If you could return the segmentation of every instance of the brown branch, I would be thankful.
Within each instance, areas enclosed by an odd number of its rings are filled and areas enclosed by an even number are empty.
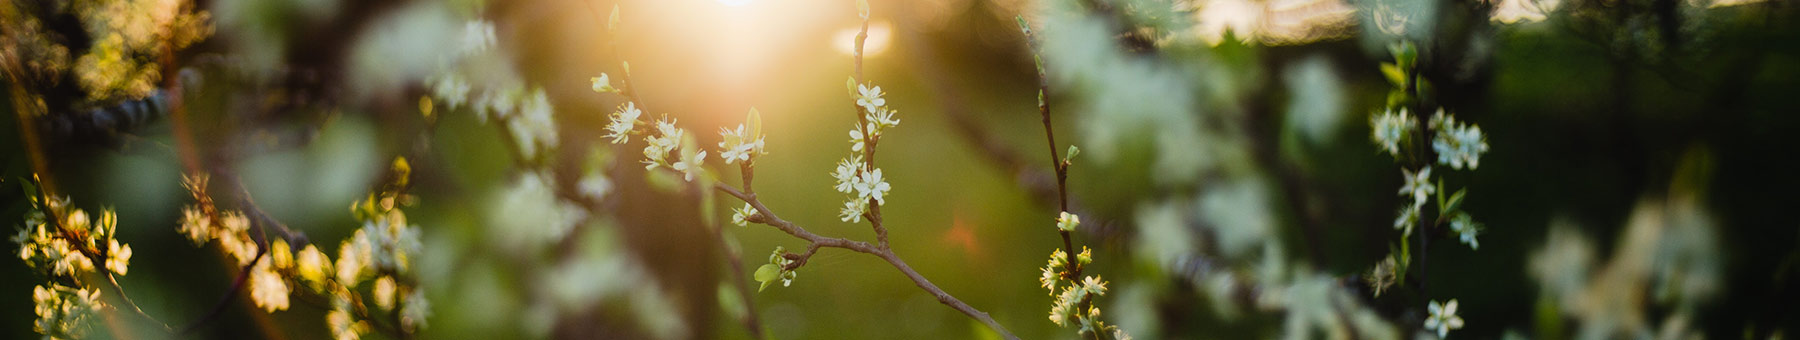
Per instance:
[[[1045,133],[1048,150],[1056,176],[1056,183],[1059,212],[1067,213],[1069,209],[1067,189],[1067,173],[1070,163],[1058,153],[1050,107],[1047,98],[1049,87],[1048,78],[1040,56],[1037,51],[1041,49],[1039,41],[1022,19],[1018,19],[1025,39],[1033,54],[1037,78],[1038,96],[1038,107]],[[1071,231],[1058,228],[1058,232],[1062,239],[1065,250],[1065,270],[1068,274],[1070,280],[1081,280],[1082,267],[1076,258],[1077,253],[1072,240]]]
[[[780,218],[760,201],[754,193],[745,193],[724,184],[715,184],[714,189],[737,198],[749,204],[757,211],[757,215],[750,217],[751,221],[768,225],[809,242],[807,252],[787,257],[795,262],[789,270],[795,269],[802,265],[821,247],[840,248],[877,256],[886,261],[914,282],[917,286],[931,294],[940,302],[981,322],[1006,339],[1018,339],[987,314],[970,306],[941,289],[913,269],[889,248],[843,238],[827,237],[811,233],[802,227]]]

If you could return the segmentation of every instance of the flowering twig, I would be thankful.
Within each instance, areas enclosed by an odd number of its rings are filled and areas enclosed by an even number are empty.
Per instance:
[[[946,292],[921,275],[900,258],[888,246],[871,244],[867,242],[818,235],[810,232],[804,228],[789,221],[782,219],[760,201],[754,193],[743,192],[720,182],[713,187],[719,191],[743,201],[755,209],[757,214],[748,218],[752,222],[766,224],[793,236],[810,242],[805,253],[788,253],[783,256],[794,261],[787,270],[792,270],[804,265],[811,256],[820,248],[824,247],[845,249],[880,257],[905,275],[921,288],[929,293],[940,302],[981,322],[1005,338],[1018,339],[987,314],[972,307]]]

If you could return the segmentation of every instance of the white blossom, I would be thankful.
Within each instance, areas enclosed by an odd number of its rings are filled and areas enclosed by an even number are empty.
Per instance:
[[[635,129],[642,112],[636,107],[635,102],[628,102],[624,105],[620,106],[618,110],[610,115],[610,120],[605,129],[608,133],[602,136],[609,139],[612,144],[621,144],[626,142],[630,136],[630,133]]]
[[[764,146],[765,142],[763,136],[753,136],[747,135],[754,132],[746,132],[745,125],[741,124],[734,129],[721,128],[722,141],[718,144],[721,149],[720,155],[728,165],[738,161],[748,162],[754,156],[765,154]]]
[[[530,95],[518,103],[518,109],[519,115],[507,121],[507,125],[515,140],[515,145],[526,158],[535,158],[540,148],[555,148],[558,144],[558,135],[553,115],[554,108],[548,101],[546,93],[541,89],[534,89]]]
[[[251,269],[250,284],[251,297],[258,306],[271,313],[280,310],[285,310],[289,308],[289,288],[283,278],[273,270],[272,260],[265,256]]]
[[[856,100],[857,105],[861,107],[867,112],[878,112],[881,107],[885,106],[886,102],[883,96],[880,86],[875,86],[871,87],[865,84],[859,84]]]
[[[646,170],[653,170],[661,166],[670,166],[666,156],[679,147],[686,131],[675,127],[675,119],[666,117],[654,123],[659,135],[645,137],[646,145],[643,151],[646,159],[641,162],[646,163]]]
[[[592,90],[597,93],[603,93],[618,92],[619,90],[611,85],[609,75],[605,73],[601,73],[600,76],[590,78],[592,83]]]
[[[1440,110],[1432,118],[1430,124],[1437,131],[1432,144],[1433,150],[1438,156],[1437,162],[1458,170],[1463,169],[1465,164],[1472,170],[1478,168],[1480,155],[1489,150],[1484,135],[1478,126],[1457,122],[1454,117],[1448,116]]]
[[[1430,177],[1432,167],[1426,166],[1416,172],[1406,169],[1402,169],[1405,183],[1398,193],[1403,196],[1408,195],[1414,200],[1413,205],[1414,209],[1419,209],[1425,204],[1430,196],[1436,192],[1436,188]]]
[[[866,199],[853,199],[846,200],[844,207],[840,209],[839,215],[841,221],[853,223],[859,223],[868,206]]]
[[[1059,230],[1066,231],[1074,231],[1079,225],[1081,223],[1078,215],[1072,214],[1065,211],[1061,212],[1056,221],[1056,225]]]
[[[1460,242],[1467,244],[1473,249],[1478,249],[1479,247],[1477,236],[1481,232],[1482,226],[1473,220],[1472,216],[1466,213],[1459,213],[1450,222],[1450,226],[1452,231],[1458,234]]]
[[[1457,300],[1452,299],[1446,303],[1442,304],[1432,300],[1428,305],[1429,315],[1424,324],[1425,328],[1435,330],[1440,338],[1446,337],[1448,330],[1459,329],[1463,327],[1465,321],[1456,315],[1458,304]]]
[[[892,188],[883,178],[881,169],[875,169],[872,171],[866,171],[861,174],[857,182],[854,186],[857,195],[861,200],[874,199],[878,205],[885,205],[884,195]]]
[[[1402,142],[1412,131],[1416,127],[1416,123],[1407,110],[1403,108],[1397,112],[1390,110],[1370,117],[1371,131],[1371,139],[1380,146],[1382,150],[1396,157],[1400,157],[1400,147]]]
[[[1399,212],[1392,226],[1398,230],[1402,230],[1404,235],[1410,235],[1419,217],[1419,209],[1414,206],[1403,206]]]
[[[850,140],[848,141],[853,144],[851,150],[854,152],[862,152],[865,146],[865,142],[866,140],[863,131],[857,128],[854,128],[849,131]]]
[[[852,158],[846,159],[841,159],[832,175],[836,181],[835,189],[839,192],[844,193],[852,193],[859,178],[858,174],[862,168],[861,156],[853,156]]]
[[[878,131],[882,129],[897,126],[900,120],[894,117],[897,111],[885,108],[876,111],[870,112],[867,117],[873,127],[870,131]],[[873,134],[879,135],[879,132],[874,132]]]
[[[745,203],[742,208],[734,209],[731,218],[733,224],[740,226],[747,226],[749,218],[758,214],[758,212],[750,203]]]
[[[488,50],[496,44],[496,40],[495,28],[492,23],[482,20],[466,22],[464,30],[462,52],[466,54]]]
[[[696,153],[688,153],[692,150],[683,150],[682,160],[669,166],[674,170],[683,173],[685,181],[693,181],[695,177],[703,172],[704,159],[708,156],[706,151],[699,151]]]

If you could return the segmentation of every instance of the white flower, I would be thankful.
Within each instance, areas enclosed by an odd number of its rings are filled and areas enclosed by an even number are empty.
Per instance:
[[[684,150],[684,154],[681,161],[671,165],[672,169],[683,173],[685,181],[693,181],[695,176],[703,172],[704,159],[708,156],[706,151],[702,151],[692,154],[687,154],[688,150]]]
[[[881,108],[880,110],[869,113],[868,118],[869,122],[876,128],[870,131],[879,131],[880,128],[886,128],[895,126],[899,123],[898,119],[894,117],[896,111],[885,108]]]
[[[738,161],[748,162],[751,157],[764,154],[764,138],[760,136],[749,136],[744,124],[740,124],[736,129],[721,128],[722,141],[718,144],[721,149],[720,155],[728,165]]]
[[[1082,284],[1084,289],[1088,291],[1088,293],[1095,295],[1104,295],[1107,291],[1107,282],[1097,276],[1089,276],[1084,278]]]
[[[1475,222],[1469,214],[1463,213],[1459,213],[1451,220],[1450,225],[1451,229],[1458,234],[1461,242],[1470,245],[1472,249],[1478,249],[1479,245],[1477,237],[1482,228],[1481,224]]]
[[[853,158],[847,159],[841,159],[832,175],[837,182],[835,189],[842,193],[852,193],[858,180],[858,174],[862,168],[861,156],[854,156]]]
[[[289,306],[289,296],[290,291],[283,278],[272,269],[271,260],[266,256],[253,267],[250,279],[251,296],[255,303],[266,311],[271,313],[278,310],[286,310]]]
[[[611,85],[610,82],[609,75],[605,73],[601,73],[600,76],[591,78],[592,85],[592,89],[594,92],[601,93],[618,92],[619,90]]]
[[[758,212],[750,203],[745,203],[742,208],[734,209],[731,218],[733,224],[740,226],[747,226],[749,218],[758,214]]]
[[[1440,110],[1432,118],[1430,124],[1437,131],[1432,144],[1433,149],[1437,154],[1439,164],[1449,165],[1454,169],[1463,169],[1465,163],[1470,170],[1478,168],[1480,155],[1489,150],[1485,137],[1478,126],[1470,125],[1458,122],[1452,117]]]
[[[554,108],[548,100],[545,92],[541,89],[534,89],[530,95],[522,99],[518,104],[519,116],[507,121],[509,127],[515,140],[515,144],[526,158],[534,158],[541,148],[555,148],[558,144],[558,135],[553,115]]]
[[[657,136],[650,136],[646,138],[646,145],[643,151],[646,158],[643,162],[646,166],[646,170],[653,170],[660,166],[670,166],[666,156],[679,147],[685,131],[675,127],[676,120],[666,117],[656,122]]]
[[[1458,307],[1458,301],[1453,299],[1448,302],[1440,305],[1437,301],[1431,301],[1428,305],[1429,315],[1424,324],[1426,329],[1435,329],[1440,338],[1446,337],[1449,330],[1462,328],[1464,324],[1464,320],[1455,315]]]
[[[1402,169],[1405,183],[1398,193],[1402,195],[1409,195],[1414,199],[1413,208],[1417,209],[1423,206],[1427,201],[1430,196],[1437,191],[1430,178],[1431,166],[1426,166],[1417,172],[1405,169]]]
[[[580,192],[583,196],[596,201],[601,200],[612,190],[613,185],[609,178],[599,171],[591,171],[580,179],[577,185]]]
[[[1065,211],[1061,212],[1056,222],[1057,228],[1063,231],[1074,231],[1079,225],[1081,223],[1078,215],[1068,213]]]
[[[105,260],[105,265],[108,270],[118,275],[127,275],[129,261],[132,255],[132,250],[130,246],[122,244],[116,240],[108,240],[108,255],[111,257]]]
[[[396,282],[393,277],[384,275],[377,279],[371,292],[376,305],[386,310],[390,310],[394,307],[396,293],[398,288]]]
[[[316,291],[322,288],[326,278],[325,273],[331,271],[331,261],[315,246],[310,244],[298,254],[296,260],[296,269],[301,280],[307,283]]]
[[[854,186],[857,196],[861,199],[868,199],[873,198],[879,206],[885,204],[884,196],[892,187],[884,181],[881,169],[875,169],[871,171],[862,172]]]
[[[466,23],[463,38],[463,53],[468,53],[484,51],[495,45],[496,40],[495,28],[491,22],[477,20]]]
[[[1418,219],[1419,215],[1418,209],[1414,206],[1403,206],[1395,220],[1393,225],[1395,229],[1402,230],[1404,235],[1410,236],[1416,221]]]
[[[846,201],[844,207],[840,209],[840,220],[845,222],[856,223],[860,222],[862,216],[867,208],[867,199],[852,198]]]
[[[885,106],[884,94],[879,86],[875,86],[871,87],[863,84],[858,84],[858,94],[855,102],[867,112],[878,112],[881,107]]]
[[[619,110],[611,114],[609,123],[605,128],[607,134],[602,137],[610,138],[610,142],[614,144],[621,144],[626,142],[629,137],[631,132],[635,129],[642,112],[636,107],[634,102],[628,102],[619,108]]]
[[[464,103],[472,88],[470,84],[454,73],[447,73],[437,78],[432,87],[433,95],[440,100],[444,101],[449,108],[454,108],[461,107]]]
[[[1411,132],[1417,125],[1406,109],[1402,108],[1397,112],[1389,111],[1370,117],[1371,131],[1371,139],[1382,148],[1382,150],[1396,157],[1400,156],[1400,144]]]
[[[854,152],[862,152],[865,145],[865,134],[858,128],[854,128],[849,131],[850,140],[848,141],[853,144],[851,150]]]

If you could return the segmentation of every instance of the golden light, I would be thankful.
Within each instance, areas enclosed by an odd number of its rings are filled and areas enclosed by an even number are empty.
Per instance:
[[[740,7],[748,4],[753,0],[715,0],[718,2],[727,6],[734,7]]]
[[[863,51],[865,57],[879,55],[886,51],[893,41],[893,30],[891,22],[884,20],[873,20],[869,22],[868,36],[864,42]],[[841,29],[832,36],[833,44],[839,52],[847,56],[854,54],[856,36],[860,31],[860,26]]]

